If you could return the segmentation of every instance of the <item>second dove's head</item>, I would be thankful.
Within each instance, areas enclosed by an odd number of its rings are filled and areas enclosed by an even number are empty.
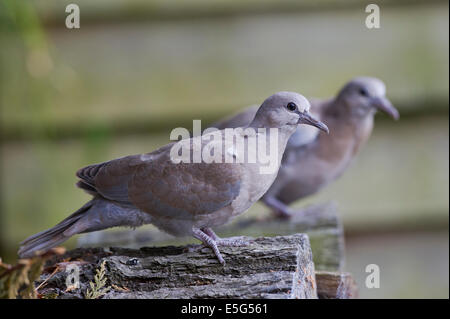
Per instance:
[[[278,92],[269,97],[262,103],[255,116],[254,123],[261,127],[272,128],[282,128],[288,126],[296,128],[298,124],[305,124],[314,126],[328,133],[328,129],[326,125],[314,118],[309,114],[310,104],[308,100],[303,96],[294,92],[286,92]]]
[[[356,77],[346,84],[339,94],[339,98],[346,103],[354,114],[363,116],[368,114],[372,114],[379,110],[389,115],[395,119],[399,119],[399,114],[397,110],[385,96],[386,90],[385,85],[380,79],[369,77]]]

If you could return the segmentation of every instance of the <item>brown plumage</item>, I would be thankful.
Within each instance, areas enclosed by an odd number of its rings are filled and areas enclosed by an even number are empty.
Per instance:
[[[286,205],[315,193],[336,179],[344,172],[358,152],[368,139],[372,131],[374,114],[378,109],[396,119],[400,116],[398,112],[385,96],[385,85],[377,78],[359,77],[351,80],[343,87],[336,97],[325,100],[311,100],[311,113],[328,125],[331,134],[325,134],[312,127],[300,125],[288,142],[279,174],[271,187],[261,200],[275,212],[279,217],[290,217],[294,212]],[[213,126],[220,129],[242,125],[256,112],[254,105],[240,113],[215,124]]]
[[[177,163],[173,161],[172,148],[178,145],[198,146],[202,151],[210,142],[201,136],[181,141],[182,144],[169,144],[151,153],[128,156],[102,163],[88,166],[79,170],[76,175],[80,180],[77,185],[94,196],[92,200],[53,228],[30,237],[23,242],[18,254],[22,257],[29,257],[39,250],[46,250],[66,240],[76,234],[94,231],[116,226],[129,226],[134,227],[150,223],[175,236],[192,235],[213,249],[220,262],[225,263],[218,248],[220,244],[237,244],[218,238],[210,228],[226,223],[232,218],[244,212],[265,193],[275,179],[287,141],[299,123],[308,123],[326,130],[325,126],[308,115],[309,103],[302,95],[290,92],[279,92],[265,100],[248,128],[274,128],[278,136],[276,152],[279,159],[275,164],[275,170],[266,174],[261,174],[260,169],[263,165],[259,162],[254,163],[240,162],[225,163],[223,153],[220,163]],[[234,140],[221,133],[219,141],[226,145]],[[240,159],[245,155],[241,151],[232,149],[233,155]],[[256,140],[267,137],[259,133],[255,133]],[[241,132],[243,140],[248,141],[246,134]]]

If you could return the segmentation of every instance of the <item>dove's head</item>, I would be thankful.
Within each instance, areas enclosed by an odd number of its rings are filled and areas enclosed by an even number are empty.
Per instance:
[[[386,90],[384,83],[380,79],[369,77],[357,77],[348,82],[340,92],[338,98],[347,106],[352,114],[362,117],[373,114],[378,110],[387,114],[396,120],[399,118],[399,112],[385,96]]]
[[[278,128],[286,128],[289,130],[295,131],[298,124],[305,124],[314,126],[328,133],[328,129],[326,125],[314,118],[309,114],[310,104],[308,100],[303,96],[294,92],[278,92],[267,98],[259,108],[251,125],[249,125],[255,127]]]

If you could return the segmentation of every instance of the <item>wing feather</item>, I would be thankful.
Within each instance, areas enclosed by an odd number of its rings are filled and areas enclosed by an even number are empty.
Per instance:
[[[194,219],[196,215],[212,213],[228,205],[239,195],[242,175],[241,164],[215,163],[183,163],[175,164],[170,159],[170,147],[175,144],[170,144],[151,153],[146,154],[129,156],[98,164],[88,166],[79,170],[76,175],[81,179],[77,185],[90,193],[96,192],[105,198],[120,203],[134,206],[153,215],[175,217],[181,219]]]

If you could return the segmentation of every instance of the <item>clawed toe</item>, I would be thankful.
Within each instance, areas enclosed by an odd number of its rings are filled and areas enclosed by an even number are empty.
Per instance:
[[[226,265],[225,261],[220,252],[218,248],[218,244],[216,238],[212,237],[207,233],[203,230],[195,228],[193,228],[193,236],[203,242],[204,245],[211,248],[219,261],[224,267]]]
[[[225,265],[225,261],[220,252],[217,246],[229,246],[233,247],[246,246],[252,244],[253,240],[242,237],[232,237],[223,239],[219,237],[209,228],[204,228],[200,229],[196,228],[193,228],[193,236],[198,239],[202,241],[204,245],[211,248],[215,254],[217,258],[222,265]]]

